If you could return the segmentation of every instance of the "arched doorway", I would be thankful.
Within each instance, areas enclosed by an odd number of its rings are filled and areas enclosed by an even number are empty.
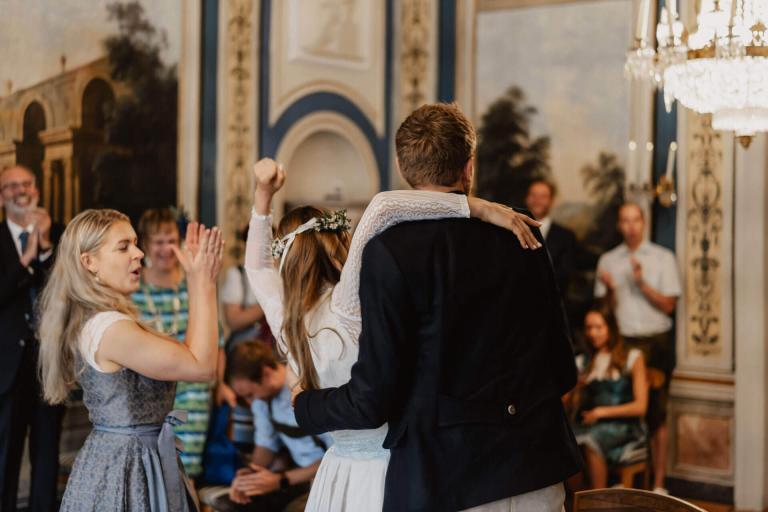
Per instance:
[[[317,112],[307,116],[291,128],[279,146],[276,157],[278,161],[285,163],[292,177],[278,195],[275,202],[275,212],[279,217],[287,209],[302,204],[310,204],[331,209],[346,208],[352,221],[356,224],[370,199],[379,191],[381,187],[376,159],[369,142],[359,128],[345,117],[331,112]]]
[[[24,112],[22,134],[22,138],[21,142],[17,143],[16,152],[16,159],[17,163],[26,167],[33,171],[37,179],[38,184],[42,183],[43,175],[43,162],[45,154],[45,150],[44,146],[40,140],[39,134],[46,129],[46,123],[45,112],[41,104],[37,100],[29,104]]]
[[[100,135],[106,137],[105,129],[114,109],[115,97],[111,87],[104,79],[93,79],[88,84],[85,89],[83,94],[81,128],[85,131]]]
[[[90,81],[85,88],[82,97],[82,108],[81,125],[78,135],[78,154],[79,170],[78,168],[80,208],[88,208],[97,206],[97,197],[98,191],[107,188],[105,181],[111,177],[100,175],[96,171],[97,164],[106,152],[108,143],[108,125],[114,111],[115,103],[115,96],[111,86],[105,80],[97,78]]]

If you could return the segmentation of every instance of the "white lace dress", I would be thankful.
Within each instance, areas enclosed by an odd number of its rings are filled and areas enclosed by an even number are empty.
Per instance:
[[[423,191],[391,191],[377,194],[370,203],[357,227],[339,283],[325,295],[306,319],[313,359],[321,387],[337,387],[349,381],[351,368],[357,360],[360,329],[359,277],[363,249],[369,240],[393,225],[406,221],[446,218],[469,218],[469,206],[465,195]],[[385,479],[390,451],[381,448],[388,428],[384,425],[378,429],[337,431],[331,433],[335,443],[326,453],[313,483],[306,511],[369,511],[382,510]],[[283,318],[282,283],[271,256],[272,217],[254,214],[251,219],[246,251],[245,268],[252,288],[273,332],[281,333]],[[289,353],[288,362],[296,372],[296,366]]]

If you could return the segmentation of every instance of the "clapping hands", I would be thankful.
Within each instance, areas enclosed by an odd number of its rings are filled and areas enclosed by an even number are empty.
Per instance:
[[[52,224],[52,220],[48,212],[43,208],[36,208],[29,213],[28,214],[28,224],[33,224],[38,240],[38,249],[41,251],[48,251],[51,247],[50,232]]]
[[[244,468],[238,471],[230,489],[230,498],[234,503],[245,504],[249,502],[251,497],[269,493],[280,489],[280,475],[255,464],[251,464],[248,468]]]
[[[205,283],[214,284],[222,264],[224,253],[224,241],[221,231],[216,227],[208,229],[202,224],[193,222],[188,225],[185,240],[184,248],[173,247],[174,252],[190,281],[200,280]]]
[[[642,265],[639,260],[638,260],[633,256],[630,260],[630,265],[631,263],[633,277],[637,285],[641,286],[643,282],[643,269]]]

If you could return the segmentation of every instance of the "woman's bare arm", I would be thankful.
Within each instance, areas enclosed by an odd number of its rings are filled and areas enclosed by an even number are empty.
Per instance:
[[[133,321],[125,320],[116,322],[105,331],[95,357],[96,362],[105,371],[115,371],[121,367],[128,368],[150,378],[164,380],[209,381],[216,378],[218,343],[218,322],[216,296],[216,276],[221,266],[224,243],[220,231],[216,228],[209,230],[194,223],[187,228],[187,248],[184,252],[174,249],[187,275],[189,291],[189,322],[184,345],[167,337],[146,330]]]

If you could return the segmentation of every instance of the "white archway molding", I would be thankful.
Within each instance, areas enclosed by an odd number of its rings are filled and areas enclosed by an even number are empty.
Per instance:
[[[270,124],[275,125],[283,113],[292,105],[303,97],[316,93],[331,93],[336,94],[348,100],[361,110],[365,115],[374,125],[378,135],[383,135],[383,126],[378,126],[376,121],[378,114],[374,105],[362,94],[358,90],[338,81],[324,80],[315,80],[302,85],[292,90],[287,90],[281,98],[272,98],[270,106]]]
[[[290,163],[305,150],[304,146],[312,141],[317,142],[316,136],[330,137],[323,140],[339,139],[340,144],[346,144],[353,148],[357,158],[361,165],[360,173],[354,178],[365,180],[361,187],[357,187],[355,194],[348,194],[352,200],[358,202],[363,198],[367,201],[381,189],[380,179],[377,162],[369,141],[362,131],[351,121],[344,116],[331,112],[323,111],[311,114],[298,121],[286,134],[279,146],[275,157],[277,161],[286,165],[289,181],[292,175],[301,175],[309,172],[305,168],[294,170],[290,169]],[[282,216],[286,201],[318,201],[317,197],[291,197],[288,185],[275,198],[274,210],[277,218]],[[319,165],[323,167],[332,166],[333,162],[324,163],[320,161]],[[347,163],[351,155],[347,154]]]

